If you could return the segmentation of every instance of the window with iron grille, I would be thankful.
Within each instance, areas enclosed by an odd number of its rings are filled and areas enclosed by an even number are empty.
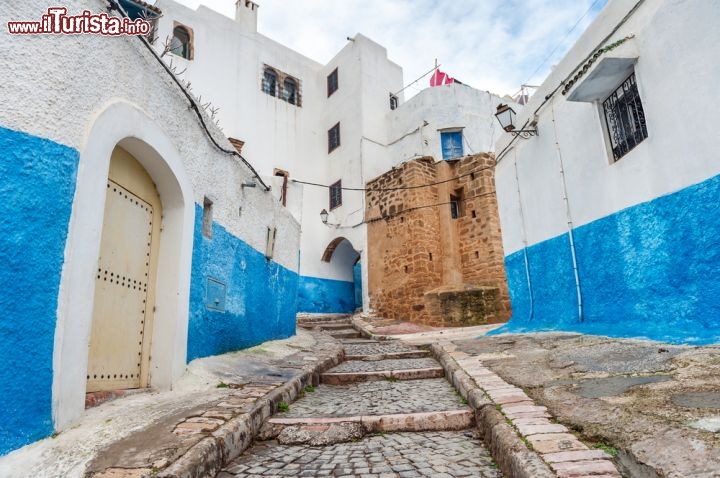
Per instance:
[[[625,80],[603,103],[603,108],[606,124],[614,161],[618,160],[631,150],[648,136],[644,112],[636,82],[635,73]]]
[[[334,209],[342,205],[342,189],[341,180],[339,180],[330,186],[329,191],[329,206],[330,210]]]
[[[276,96],[278,75],[273,69],[269,68],[265,68],[263,75],[262,84],[262,91],[267,94],[272,96]]]
[[[335,124],[328,132],[328,153],[332,152],[335,149],[340,146],[340,123]]]
[[[336,67],[327,77],[327,96],[330,97],[338,88],[338,70]]]

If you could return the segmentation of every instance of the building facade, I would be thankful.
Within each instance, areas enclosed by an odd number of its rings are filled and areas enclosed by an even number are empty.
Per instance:
[[[185,94],[149,48],[137,36],[65,35],[11,35],[4,29],[0,36],[1,72],[0,147],[2,151],[0,197],[9,210],[0,221],[0,309],[4,313],[0,330],[0,396],[4,412],[0,422],[0,455],[70,426],[83,414],[86,392],[143,387],[169,389],[190,360],[292,335],[295,331],[300,225],[237,155],[207,114],[193,111],[194,100]],[[0,5],[0,17],[10,20],[38,21],[49,7],[38,2],[6,2]],[[107,12],[107,3],[99,0],[68,0],[65,4],[70,15]]]
[[[710,100],[717,97],[716,79],[720,78],[720,62],[713,46],[720,38],[716,25],[720,17],[720,5],[711,1],[611,1],[559,64],[518,116],[517,127],[537,125],[538,136],[525,139],[506,134],[498,141],[497,190],[513,316],[505,331],[569,330],[599,334],[701,344],[720,341],[720,274],[718,270],[720,219],[717,212],[720,165],[711,139],[718,115]]]
[[[505,273],[493,174],[495,159],[492,154],[485,153],[437,161],[428,157],[408,161],[368,183],[366,220],[368,224],[369,293],[371,307],[379,316],[436,326],[465,326],[504,321],[509,317],[509,298]]]
[[[385,145],[389,137],[385,117],[391,110],[391,95],[402,89],[402,69],[387,58],[387,49],[360,34],[353,36],[339,53],[324,66],[257,32],[257,17],[263,9],[251,1],[237,1],[235,20],[202,6],[195,11],[170,0],[159,0],[155,5],[162,10],[155,47],[160,52],[186,38],[187,47],[171,49],[166,56],[191,83],[195,92],[219,108],[218,118],[226,134],[244,142],[242,154],[253,161],[261,175],[271,184],[278,201],[284,194],[284,203],[302,225],[298,311],[313,313],[347,313],[363,305],[355,300],[355,289],[366,291],[367,270],[363,256],[366,249],[366,229],[363,223],[363,188],[366,180],[388,169]],[[354,279],[354,267],[360,263],[360,283]],[[330,213],[326,225],[320,219],[322,209]],[[394,97],[395,105],[402,102],[402,92]],[[367,306],[367,292],[363,292],[363,301]],[[319,184],[314,186],[295,181]]]

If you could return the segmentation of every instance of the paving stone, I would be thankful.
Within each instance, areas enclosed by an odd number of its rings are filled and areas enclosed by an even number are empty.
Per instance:
[[[556,463],[552,463],[551,466],[557,473],[559,478],[574,478],[585,475],[590,475],[607,474],[611,476],[621,477],[620,476],[613,464],[607,460],[591,460],[587,461],[567,462]]]
[[[468,476],[483,478],[497,478],[501,476],[481,441],[462,432],[427,432],[423,433],[397,433],[371,436],[356,442],[330,445],[322,448],[303,446],[282,446],[273,441],[259,443],[234,460],[223,472],[235,476],[246,476],[256,469],[260,477],[277,476],[305,476],[309,477],[328,476],[343,476],[383,478],[396,477],[416,478],[423,476],[441,477]],[[284,463],[283,459],[288,456],[303,456],[309,460],[305,464],[291,463],[295,467],[269,468],[268,463]],[[413,462],[409,457],[424,457],[424,461]],[[241,466],[246,466],[245,471],[239,471]],[[392,463],[389,458],[396,458]]]
[[[345,385],[319,385],[315,393],[309,394],[291,404],[288,412],[277,415],[278,418],[321,417],[340,417],[358,415],[376,415],[423,412],[465,409],[454,389],[444,378],[419,380],[363,382]]]
[[[347,356],[362,355],[380,355],[396,353],[411,352],[417,352],[419,349],[408,346],[399,342],[372,342],[370,343],[349,343],[344,345],[345,352]]]
[[[608,459],[612,458],[608,454],[601,450],[582,450],[580,451],[572,451],[552,453],[548,453],[543,455],[544,460],[549,463],[553,463],[573,461],[591,460],[596,459]]]

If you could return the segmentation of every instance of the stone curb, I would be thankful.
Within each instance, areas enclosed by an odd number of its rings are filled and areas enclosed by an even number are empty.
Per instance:
[[[391,341],[398,340],[397,337],[389,335],[376,334],[371,331],[372,326],[368,324],[360,317],[356,316],[352,316],[350,319],[353,327],[355,327],[362,336],[368,339],[380,341]]]
[[[342,361],[344,352],[341,344],[337,343],[336,350],[328,353],[326,357],[304,367],[301,374],[276,388],[255,402],[249,412],[236,416],[192,447],[182,456],[166,468],[155,475],[159,478],[195,478],[214,477],[230,461],[238,456],[249,447],[265,420],[277,411],[279,402],[290,403],[296,399],[300,391],[307,385],[317,385],[319,381],[319,374],[337,365]]]
[[[431,352],[445,369],[447,378],[475,411],[477,427],[484,439],[494,459],[505,476],[509,478],[556,478],[556,474],[545,464],[537,454],[529,449],[515,431],[506,421],[504,416],[495,408],[495,404],[477,385],[473,380],[450,355],[442,346],[434,344],[429,347]]]
[[[551,416],[545,407],[539,406],[519,388],[502,380],[499,376],[483,365],[479,358],[465,353],[447,350],[445,346],[434,344],[429,349],[446,370],[446,376],[476,411],[478,426],[502,471],[509,477],[556,477],[560,478],[596,475],[612,478],[621,476],[612,461],[610,456],[599,450],[590,450],[562,425],[550,422]]]

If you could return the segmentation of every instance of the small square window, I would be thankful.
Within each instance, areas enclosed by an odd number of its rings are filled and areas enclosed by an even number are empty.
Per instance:
[[[463,150],[463,140],[462,131],[443,131],[441,134],[441,140],[442,156],[444,160],[455,159],[462,157],[464,155]]]
[[[342,189],[341,180],[339,180],[330,186],[329,191],[329,206],[330,210],[334,209],[342,205]]]
[[[328,153],[332,152],[335,149],[340,146],[340,123],[335,124],[328,132]]]
[[[640,98],[634,73],[632,73],[602,104],[609,139],[614,161],[617,161],[645,139],[648,135],[643,107]]]
[[[336,67],[327,77],[327,96],[330,97],[338,88],[338,70]]]
[[[397,109],[399,105],[399,101],[397,96],[392,94],[390,94],[390,109],[393,110]]]

